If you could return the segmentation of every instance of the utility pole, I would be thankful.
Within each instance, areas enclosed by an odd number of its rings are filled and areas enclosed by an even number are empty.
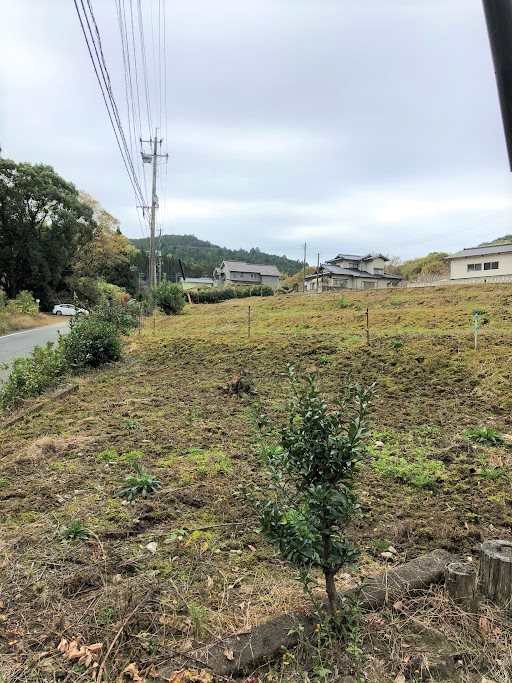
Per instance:
[[[141,144],[144,142],[149,143],[153,147],[151,155],[141,151],[143,163],[153,163],[152,176],[152,200],[150,210],[150,237],[149,260],[149,276],[148,281],[150,289],[155,286],[157,279],[157,266],[155,244],[155,235],[156,213],[158,207],[157,186],[156,188],[157,178],[157,162],[159,157],[163,157],[168,158],[168,154],[158,154],[157,150],[159,144],[161,148],[163,137],[158,141],[158,128],[156,128],[155,137],[149,141],[140,139]]]
[[[307,243],[304,243],[304,249],[303,264],[303,268],[302,289],[302,293],[306,292],[305,291],[305,286],[306,266],[306,259],[307,247]]]
[[[316,282],[316,292],[318,295],[319,291],[319,278],[320,258],[320,253],[318,253],[317,256],[317,263]]]
[[[159,234],[159,238],[157,254],[158,258],[157,283],[158,285],[162,280],[162,230],[160,226]]]

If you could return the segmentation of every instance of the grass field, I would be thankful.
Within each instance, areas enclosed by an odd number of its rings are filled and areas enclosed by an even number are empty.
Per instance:
[[[493,427],[506,435],[512,431],[512,284],[345,293],[340,307],[339,295],[256,298],[187,308],[180,318],[159,317],[126,341],[126,361],[82,379],[79,393],[45,405],[12,427],[0,430],[0,662],[15,680],[48,680],[71,668],[54,649],[61,638],[82,637],[85,643],[109,643],[130,615],[106,663],[112,682],[128,662],[159,665],[170,651],[188,651],[222,636],[248,628],[284,610],[307,604],[293,573],[256,532],[257,518],[251,499],[265,494],[265,483],[258,454],[262,444],[276,443],[278,427],[286,414],[290,391],[282,374],[288,361],[304,372],[315,372],[326,398],[333,402],[343,386],[352,381],[377,384],[377,395],[371,416],[373,434],[357,487],[363,513],[355,519],[348,533],[362,553],[357,573],[339,577],[340,588],[438,546],[472,557],[484,538],[511,538],[512,515],[510,481],[512,450],[507,440],[497,445],[472,442],[465,432],[472,427]],[[136,458],[164,484],[153,496],[128,502],[117,496],[123,477],[132,472],[130,461]],[[240,371],[248,374],[258,393],[237,396],[223,390]],[[76,518],[93,534],[87,539],[63,542],[58,534]],[[483,322],[477,351],[472,348],[471,312],[479,308]],[[392,658],[383,657],[382,682],[401,669]],[[80,663],[67,680],[91,680]],[[397,551],[393,562],[380,556],[390,545]],[[364,331],[369,307],[370,346]],[[266,422],[269,433],[263,437],[257,423]],[[248,339],[248,304],[251,308],[251,335]]]

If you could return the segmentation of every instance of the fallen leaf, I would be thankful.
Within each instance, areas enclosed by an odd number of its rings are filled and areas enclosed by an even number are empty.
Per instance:
[[[213,579],[209,576],[207,576],[207,586],[208,588],[212,588],[214,584],[214,583]]]
[[[406,679],[404,675],[402,674],[398,674],[396,678],[394,679],[394,683],[406,683]]]
[[[226,648],[223,653],[226,658],[231,661],[234,659],[234,654],[233,649],[229,648]]]
[[[97,666],[97,662],[95,660],[95,653],[99,652],[103,647],[103,643],[95,643],[91,645],[84,645],[80,644],[79,639],[75,639],[69,642],[66,638],[62,638],[57,647],[57,651],[60,653],[71,662],[76,661],[87,668],[92,664]]]
[[[123,677],[128,677],[135,683],[146,683],[146,679],[141,677],[137,666],[135,663],[131,663],[125,667],[122,672]]]
[[[404,609],[404,603],[401,601],[397,601],[392,606],[394,610],[398,612],[402,612]]]
[[[249,550],[253,551],[251,552],[256,552],[256,547],[252,545],[249,544],[248,546]]]
[[[152,554],[155,554],[157,551],[158,543],[154,541],[152,542],[151,542],[146,545],[146,549]]]
[[[173,673],[168,680],[168,683],[210,683],[213,679],[212,674],[206,669],[199,670],[191,669],[182,669]]]
[[[484,637],[487,637],[491,631],[491,628],[489,620],[487,617],[480,617],[479,622],[479,627],[481,632]]]

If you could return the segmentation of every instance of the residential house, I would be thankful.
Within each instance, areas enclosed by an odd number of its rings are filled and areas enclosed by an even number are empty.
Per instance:
[[[244,262],[225,260],[220,267],[216,268],[213,274],[214,286],[219,287],[223,287],[228,284],[233,285],[266,285],[275,289],[280,285],[280,273],[276,266],[272,265],[267,265],[251,264]]]
[[[319,270],[305,278],[307,291],[316,291],[318,282],[318,291],[337,291],[343,289],[360,289],[365,290],[386,288],[397,286],[403,278],[397,275],[386,273],[386,263],[390,260],[381,254],[369,254],[364,256],[345,254],[340,254],[334,258],[320,265]]]
[[[498,245],[470,248],[466,248],[447,257],[450,262],[450,281],[472,282],[485,281],[491,282],[512,281],[512,243]]]
[[[184,279],[180,275],[179,281],[182,285],[184,290],[188,290],[197,289],[201,287],[213,287],[214,282],[213,278],[201,277],[194,278],[188,277]]]

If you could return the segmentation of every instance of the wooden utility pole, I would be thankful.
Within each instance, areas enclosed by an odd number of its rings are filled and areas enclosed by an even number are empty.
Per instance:
[[[303,264],[303,268],[302,289],[302,293],[306,292],[305,291],[305,286],[306,266],[306,259],[307,247],[307,243],[304,243],[304,249]]]
[[[320,257],[320,253],[318,253],[317,256],[317,263],[316,282],[316,293],[319,293],[319,277]]]
[[[367,308],[366,311],[366,328],[367,344],[370,345],[370,338],[369,319],[369,308]]]

